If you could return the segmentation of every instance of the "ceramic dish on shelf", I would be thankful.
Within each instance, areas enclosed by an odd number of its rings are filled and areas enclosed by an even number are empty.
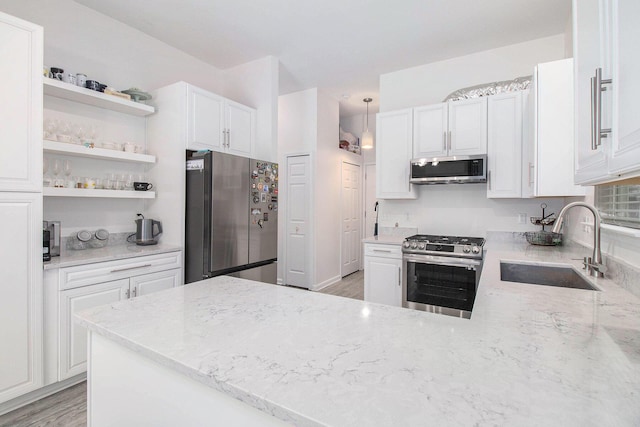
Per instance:
[[[131,88],[129,89],[120,91],[123,93],[130,95],[133,101],[137,102],[141,102],[149,100],[152,98],[151,94],[144,92],[137,88]]]

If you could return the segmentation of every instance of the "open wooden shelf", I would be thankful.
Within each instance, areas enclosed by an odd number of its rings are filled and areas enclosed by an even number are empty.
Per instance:
[[[152,155],[132,153],[108,149],[98,148],[91,148],[80,145],[47,140],[43,140],[43,148],[45,153],[50,153],[67,155],[77,157],[81,157],[128,162],[152,164],[156,162],[156,158]]]
[[[93,106],[136,116],[143,117],[155,113],[154,107],[147,105],[109,95],[50,78],[44,78],[44,94]]]
[[[48,197],[71,197],[94,198],[124,198],[147,199],[155,199],[155,192],[151,191],[139,191],[117,190],[93,189],[60,188],[49,187],[43,187],[43,196]]]

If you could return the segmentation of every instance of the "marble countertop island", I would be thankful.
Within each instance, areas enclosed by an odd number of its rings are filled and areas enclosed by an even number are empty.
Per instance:
[[[594,280],[599,292],[505,282],[500,281],[500,260],[580,265],[578,259],[591,251],[568,248],[543,248],[505,243],[488,246],[483,272],[471,320],[456,318],[226,277],[220,277],[82,312],[76,319],[89,330],[177,372],[296,426],[403,426],[416,425],[461,426],[631,426],[640,424],[640,300],[608,279]]]

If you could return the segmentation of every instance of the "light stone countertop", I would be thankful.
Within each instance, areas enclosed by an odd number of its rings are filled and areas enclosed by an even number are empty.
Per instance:
[[[535,247],[519,243],[488,243],[482,276],[471,320],[370,303],[301,290],[226,277],[220,277],[82,312],[76,319],[91,330],[202,383],[297,426],[409,426],[413,425],[464,426],[640,426],[640,300],[606,278],[593,281],[601,292],[504,282],[500,281],[500,260],[580,265],[576,259],[590,253],[587,249],[568,247]]]
[[[387,244],[392,245],[396,245],[400,246],[405,239],[405,237],[394,235],[381,235],[377,236],[372,236],[361,240],[364,243]]]
[[[60,256],[54,257],[49,261],[43,263],[43,269],[47,270],[80,265],[144,256],[172,252],[182,250],[179,246],[158,243],[157,245],[141,246],[134,244],[125,244],[109,246],[102,248],[95,248],[80,250],[73,250],[63,249]]]

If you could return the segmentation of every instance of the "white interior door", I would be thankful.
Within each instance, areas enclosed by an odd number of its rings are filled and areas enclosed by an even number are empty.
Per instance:
[[[284,284],[308,289],[310,285],[310,260],[309,235],[311,186],[310,177],[310,160],[308,155],[287,157],[287,170],[286,233],[285,258],[285,273]]]
[[[364,189],[364,230],[363,234],[364,238],[370,237],[374,235],[374,231],[376,219],[376,215],[375,206],[377,201],[376,194],[376,164],[368,164],[364,166],[365,170]]]
[[[359,270],[360,264],[360,256],[361,212],[360,208],[361,192],[361,173],[360,166],[344,162],[342,164],[342,189],[341,193],[342,235],[341,244],[342,248],[341,253],[342,260],[341,267],[341,273],[342,277],[355,272]]]

